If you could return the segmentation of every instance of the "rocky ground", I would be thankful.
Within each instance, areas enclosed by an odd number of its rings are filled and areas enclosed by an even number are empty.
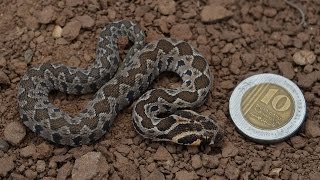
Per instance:
[[[0,5],[0,159],[0,179],[92,179],[108,178],[113,179],[219,179],[308,179],[315,180],[320,177],[320,115],[319,111],[320,101],[320,26],[320,0],[292,0],[304,13],[300,14],[299,9],[282,0],[239,1],[233,0],[182,1],[166,0],[162,1],[142,0],[131,1],[121,0],[48,0],[44,1],[30,0],[1,0]],[[187,147],[145,140],[135,132],[131,122],[131,106],[124,110],[117,118],[110,132],[95,144],[76,148],[54,145],[35,135],[21,123],[17,109],[16,88],[20,79],[29,67],[43,63],[63,63],[67,65],[85,67],[94,61],[97,36],[106,23],[122,19],[129,19],[139,23],[146,33],[148,42],[165,36],[184,40],[194,45],[210,62],[212,72],[215,78],[213,90],[205,104],[196,110],[205,115],[209,115],[217,120],[225,130],[225,137],[220,147]],[[264,72],[280,74],[296,82],[304,93],[308,105],[306,122],[298,133],[287,141],[271,145],[256,144],[239,135],[228,113],[228,101],[232,91],[239,82],[249,76]],[[54,92],[50,97],[55,104],[71,114],[77,114],[93,95],[73,96]],[[162,75],[153,86],[176,85],[180,79]],[[123,40],[121,44],[122,50],[126,43]],[[120,52],[124,55],[125,49]]]

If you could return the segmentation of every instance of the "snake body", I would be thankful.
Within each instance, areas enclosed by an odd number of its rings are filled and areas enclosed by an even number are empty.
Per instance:
[[[139,98],[133,106],[133,124],[138,133],[147,138],[160,141],[171,141],[175,143],[186,145],[215,144],[222,139],[222,131],[215,121],[190,110],[181,110],[185,108],[189,109],[203,104],[212,86],[212,82],[207,61],[192,47],[188,43],[165,38],[144,45],[145,36],[139,26],[130,21],[124,20],[111,23],[104,28],[100,34],[97,46],[95,62],[86,69],[70,67],[60,64],[44,64],[29,69],[22,78],[18,86],[18,100],[19,110],[23,123],[34,132],[46,139],[59,144],[74,146],[93,143],[103,136],[110,128],[117,114],[124,108]],[[77,116],[72,117],[55,106],[49,101],[48,96],[53,89],[70,94],[84,94],[92,92],[96,92],[93,98]],[[170,89],[160,88],[147,91],[153,80],[163,71],[172,71],[178,74],[182,80],[182,86],[178,89]],[[126,36],[134,43],[121,64],[117,42],[120,36]]]

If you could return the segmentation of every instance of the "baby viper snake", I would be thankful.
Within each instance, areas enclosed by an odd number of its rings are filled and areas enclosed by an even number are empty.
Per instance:
[[[19,110],[23,123],[34,132],[46,139],[59,144],[74,146],[95,142],[107,132],[116,116],[121,110],[139,98],[133,107],[133,124],[138,133],[147,138],[160,141],[170,141],[184,145],[215,144],[222,139],[222,130],[213,120],[189,110],[182,110],[202,105],[205,100],[212,85],[212,79],[209,72],[209,66],[206,60],[192,47],[188,43],[164,38],[150,43],[145,46],[144,41],[145,36],[142,30],[135,24],[130,21],[123,20],[111,23],[103,29],[99,37],[96,52],[96,60],[89,68],[83,69],[57,64],[44,64],[36,67],[30,68],[22,78],[18,86],[18,98]],[[48,99],[48,95],[53,89],[70,94],[81,94],[96,92],[93,98],[77,116],[72,117],[53,105]],[[177,73],[182,78],[182,86],[177,89],[170,89],[160,88],[147,91],[153,80],[163,71],[171,71]],[[127,36],[133,44],[122,63],[120,61],[117,41],[120,36]]]

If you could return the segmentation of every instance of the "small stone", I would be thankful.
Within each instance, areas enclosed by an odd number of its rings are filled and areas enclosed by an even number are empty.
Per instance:
[[[165,147],[161,146],[159,146],[159,147],[154,155],[154,160],[165,161],[172,159],[172,157],[170,153],[169,153]]]
[[[228,80],[224,81],[220,83],[220,87],[223,89],[230,89],[234,88],[234,84],[233,84],[232,80]]]
[[[164,173],[162,173],[157,169],[156,169],[145,179],[148,180],[165,180],[165,176],[162,174]]]
[[[226,53],[232,52],[230,53],[235,52],[236,49],[235,48],[233,44],[231,43],[227,43],[221,50],[221,52],[225,54]]]
[[[7,152],[8,151],[10,146],[9,145],[4,139],[0,138],[0,150],[4,152]]]
[[[222,6],[218,5],[212,5],[208,6],[205,6],[202,10],[200,14],[201,20],[203,22],[214,22],[225,19],[229,18],[234,15],[233,14],[233,13]]]
[[[264,166],[265,162],[261,159],[257,159],[255,160],[251,163],[251,165],[252,169],[256,171],[261,171]]]
[[[183,170],[179,170],[181,171],[176,172],[176,176],[175,179],[180,180],[192,180],[197,179],[197,176],[195,172],[193,171],[187,172],[189,171]]]
[[[63,29],[62,33],[62,37],[66,38],[65,39],[70,41],[76,39],[79,34],[81,27],[81,23],[78,21],[72,21],[68,23],[67,23]]]
[[[290,139],[290,140],[294,148],[299,149],[303,148],[304,146],[305,148],[306,142],[306,141],[303,137],[299,136],[295,136],[291,138]]]
[[[9,143],[13,145],[17,145],[21,143],[21,142],[24,138],[26,135],[26,130],[24,126],[20,123],[15,121],[10,123],[5,127],[4,134],[5,138]]]
[[[0,71],[0,84],[9,85],[10,84],[10,80],[8,76],[7,77],[6,73],[4,73],[1,69]]]
[[[302,51],[297,51],[299,52],[294,53],[293,58],[294,62],[298,65],[302,65],[311,64],[316,60],[316,57],[314,53],[310,51],[306,50],[300,50]]]
[[[191,159],[191,164],[194,169],[200,169],[198,168],[202,167],[202,162],[200,156],[201,155],[195,154],[197,155],[193,155]]]
[[[277,10],[273,8],[266,8],[265,10],[264,8],[263,14],[268,17],[273,17],[277,14]]]
[[[38,21],[35,17],[31,16],[27,16],[29,17],[25,18],[25,23],[27,27],[31,30],[35,30],[39,28],[39,23]]]
[[[34,53],[32,49],[27,49],[24,54],[24,58],[26,63],[29,64],[32,60]]]
[[[202,160],[203,166],[209,168],[214,169],[218,168],[219,164],[219,158],[216,156],[209,155],[203,154],[202,156]]]
[[[284,46],[288,46],[292,45],[292,41],[293,42],[291,38],[287,35],[285,34],[286,35],[282,35],[280,39],[280,41]]]
[[[17,59],[13,59],[10,64],[7,65],[9,65],[9,69],[13,70],[13,71],[19,75],[24,75],[28,68],[27,63],[23,61],[21,61]]]
[[[177,24],[171,27],[173,28],[170,29],[170,33],[172,37],[177,39],[188,40],[192,38],[192,33],[190,29],[190,26],[187,24]]]
[[[74,7],[80,5],[84,4],[83,3],[83,0],[66,0],[66,6],[70,7]]]
[[[289,79],[294,79],[292,78],[296,75],[295,74],[292,63],[288,62],[278,62],[277,64],[281,73],[283,74],[283,76],[287,77]]]
[[[233,180],[238,179],[240,172],[240,170],[236,167],[232,165],[227,165],[226,169],[225,170],[225,175],[228,179]]]
[[[319,78],[320,80],[320,71],[314,71],[306,75],[304,74],[297,74],[298,80],[298,85],[305,88],[310,88]]]
[[[269,176],[274,177],[278,177],[279,176],[282,169],[283,168],[275,168],[271,170],[269,174]]]
[[[304,72],[308,74],[309,73],[313,72],[314,68],[313,65],[307,64],[303,69]]]
[[[313,137],[313,138],[320,137],[320,128],[318,123],[316,122],[318,121],[307,120],[306,122],[305,129],[306,135]]]
[[[159,1],[159,6],[158,4],[159,11],[161,14],[166,15],[174,14],[176,11],[176,2],[173,0],[161,0],[163,1]]]
[[[38,13],[37,20],[38,18],[39,23],[46,24],[50,23],[51,22],[56,18],[54,17],[55,15],[54,7],[50,5],[50,6],[45,7],[42,11]]]
[[[240,55],[242,62],[243,60],[243,64],[248,67],[250,67],[253,63],[254,65],[254,63],[256,59],[256,55],[252,53],[243,53],[245,54],[241,54],[241,57]]]
[[[2,68],[6,67],[7,63],[6,59],[2,56],[0,56],[0,68]]]
[[[15,164],[14,165],[13,158],[11,157],[2,157],[4,158],[0,158],[0,162],[1,166],[0,171],[0,177],[5,177],[9,171],[10,172],[13,169]]]
[[[252,36],[255,35],[256,31],[255,33],[254,26],[252,24],[244,23],[240,25],[241,31],[246,35]]]
[[[37,176],[37,172],[34,171],[30,169],[27,169],[25,172],[25,176],[30,179],[35,179]]]
[[[37,156],[36,149],[35,145],[34,144],[30,144],[32,145],[29,145],[25,147],[20,149],[20,156],[24,158],[32,157],[36,157]]]
[[[117,146],[116,149],[118,152],[125,156],[127,156],[128,155],[130,151],[130,147],[126,145],[121,144]]]
[[[93,27],[95,23],[94,19],[87,15],[82,15],[84,16],[78,16],[75,18],[79,21],[80,21],[82,28],[91,28]]]
[[[46,158],[51,156],[52,155],[52,151],[53,149],[52,145],[49,145],[45,142],[42,143],[36,146],[36,150],[38,157],[38,158],[42,159],[40,158]]]
[[[76,160],[74,166],[72,170],[72,179],[89,179],[106,177],[108,174],[109,169],[110,171],[110,167],[109,167],[105,157],[103,156],[101,152],[88,152],[88,153],[84,155],[77,159]]]
[[[46,164],[44,160],[38,160],[36,164],[36,169],[38,173],[40,173],[44,172],[46,168]]]
[[[222,157],[233,157],[237,155],[238,153],[238,148],[234,146],[231,142],[227,142],[223,145],[222,152]]]
[[[57,179],[67,179],[69,175],[70,177],[72,170],[72,166],[70,162],[68,160],[62,167],[58,169]]]
[[[62,36],[62,28],[58,25],[56,25],[53,30],[52,33],[52,37],[57,38],[63,37]]]

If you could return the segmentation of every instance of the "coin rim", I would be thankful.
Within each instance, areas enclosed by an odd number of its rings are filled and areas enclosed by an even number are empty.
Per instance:
[[[236,87],[231,95],[229,103],[229,110],[231,118],[239,131],[244,135],[254,141],[262,143],[273,143],[285,140],[295,133],[301,126],[305,118],[306,112],[306,103],[302,92],[298,86],[290,80],[282,76],[274,74],[266,73],[264,74],[258,74],[247,78],[240,83]],[[244,94],[246,92],[252,87],[262,83],[272,83],[280,86],[289,92],[292,97],[294,101],[294,113],[292,117],[287,124],[278,129],[270,130],[265,130],[257,128],[252,125],[246,120],[242,114],[241,109],[241,101]]]

